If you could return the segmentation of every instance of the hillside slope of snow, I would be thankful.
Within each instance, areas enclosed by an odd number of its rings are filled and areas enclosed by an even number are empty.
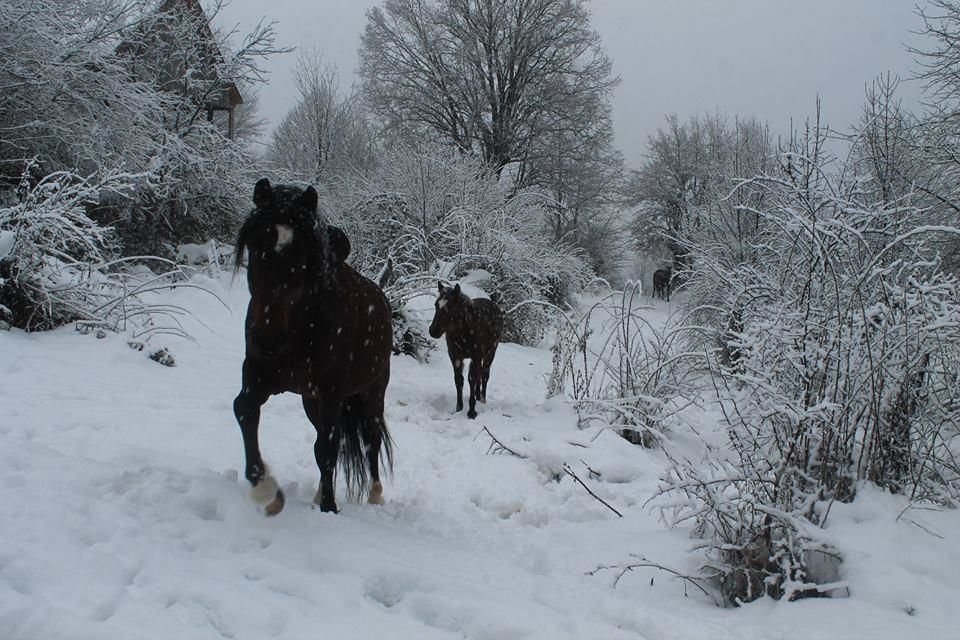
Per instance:
[[[911,511],[896,519],[904,501],[863,487],[856,504],[835,506],[828,532],[847,556],[843,569],[852,597],[786,603],[761,600],[737,610],[722,609],[668,574],[647,569],[629,573],[613,588],[616,571],[589,572],[601,565],[625,562],[633,553],[691,574],[697,568],[687,531],[664,529],[646,503],[665,463],[658,453],[637,448],[609,432],[577,429],[574,411],[560,399],[543,399],[551,352],[503,344],[492,369],[489,399],[475,422],[455,413],[452,373],[442,346],[425,365],[405,357],[394,358],[386,415],[397,444],[395,474],[385,479],[385,506],[351,503],[339,488],[340,515],[323,514],[310,506],[318,478],[312,450],[314,434],[295,396],[274,397],[262,411],[261,450],[287,494],[287,507],[277,518],[265,518],[248,497],[240,435],[230,407],[239,385],[245,286],[226,278],[203,281],[227,302],[229,310],[195,289],[165,293],[165,301],[194,311],[186,326],[198,343],[168,339],[177,367],[161,367],[114,334],[100,340],[66,328],[42,335],[0,331],[0,544],[0,637],[6,640],[176,638],[598,639],[958,638],[954,606],[960,591],[960,520],[955,513]],[[616,516],[562,471],[565,464],[625,517]],[[522,457],[494,454],[485,428]]]

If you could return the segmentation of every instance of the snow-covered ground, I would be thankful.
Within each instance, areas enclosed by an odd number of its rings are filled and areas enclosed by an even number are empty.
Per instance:
[[[827,533],[847,557],[840,576],[850,584],[850,597],[785,603],[763,599],[736,610],[724,609],[665,573],[645,570],[628,573],[613,589],[614,571],[587,574],[599,565],[626,562],[633,553],[689,573],[696,568],[687,531],[664,529],[646,503],[665,463],[660,454],[635,447],[610,432],[578,431],[573,410],[561,400],[543,398],[550,351],[503,344],[492,370],[489,399],[475,422],[455,413],[452,374],[442,347],[425,366],[407,357],[395,357],[386,414],[397,444],[395,474],[385,481],[386,506],[350,503],[340,490],[340,515],[323,514],[310,507],[318,478],[312,452],[313,432],[295,396],[274,397],[264,408],[261,432],[263,454],[287,492],[287,507],[277,518],[265,518],[248,497],[240,435],[230,408],[240,379],[245,283],[225,277],[204,283],[220,293],[230,310],[196,289],[169,292],[166,301],[192,309],[197,319],[186,324],[199,343],[167,339],[178,366],[167,368],[128,347],[123,336],[80,335],[68,327],[48,334],[0,333],[0,638],[7,640],[178,638],[380,638],[561,639],[960,638],[955,608],[960,594],[960,518],[957,513],[910,510],[897,520],[906,502],[863,486],[854,505],[834,505]],[[562,472],[564,463],[625,517],[619,518]],[[485,428],[526,459],[491,453]],[[664,316],[668,304],[659,302],[651,317]],[[704,414],[699,429],[716,428]]]

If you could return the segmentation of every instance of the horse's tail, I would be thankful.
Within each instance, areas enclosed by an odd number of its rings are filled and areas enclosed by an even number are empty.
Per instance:
[[[356,396],[345,400],[341,421],[341,445],[340,460],[349,496],[354,500],[363,498],[369,487],[368,451],[378,449],[380,459],[385,461],[387,469],[392,472],[393,466],[393,441],[382,414],[374,416],[364,416],[361,410],[362,399]]]

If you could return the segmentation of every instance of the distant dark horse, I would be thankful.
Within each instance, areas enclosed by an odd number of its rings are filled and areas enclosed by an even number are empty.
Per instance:
[[[451,289],[438,282],[439,295],[435,303],[435,315],[429,329],[431,337],[438,339],[445,334],[449,357],[453,366],[457,397],[456,411],[463,410],[463,371],[464,359],[470,359],[469,378],[470,390],[468,418],[476,418],[476,400],[485,403],[490,370],[502,332],[503,320],[501,311],[492,301],[485,299],[473,300],[461,292],[459,284]]]
[[[659,297],[668,301],[670,300],[671,278],[671,268],[669,268],[656,270],[653,275],[653,297]]]
[[[314,502],[323,511],[337,512],[334,483],[339,451],[348,487],[358,494],[363,494],[370,474],[369,503],[383,503],[378,464],[382,445],[389,463],[391,459],[391,441],[383,416],[392,344],[391,311],[382,290],[344,262],[350,251],[350,242],[342,230],[322,224],[317,217],[317,193],[312,187],[274,186],[264,177],[254,187],[255,210],[245,221],[237,238],[235,270],[240,268],[245,249],[249,256],[248,285],[251,295],[245,323],[246,356],[242,368],[242,389],[234,402],[234,411],[242,432],[246,458],[245,475],[253,487],[252,496],[271,516],[281,512],[286,498],[261,457],[258,442],[259,410],[271,395],[289,392],[300,394],[306,415],[317,431],[314,453],[322,477]]]

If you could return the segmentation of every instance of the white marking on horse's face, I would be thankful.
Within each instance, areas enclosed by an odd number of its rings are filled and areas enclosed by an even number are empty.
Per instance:
[[[438,309],[442,309],[447,304],[447,300],[446,299],[442,297],[438,297],[436,304]]]
[[[275,251],[279,253],[292,241],[294,234],[293,228],[287,225],[279,224],[276,225],[277,237],[277,241],[275,247]]]

